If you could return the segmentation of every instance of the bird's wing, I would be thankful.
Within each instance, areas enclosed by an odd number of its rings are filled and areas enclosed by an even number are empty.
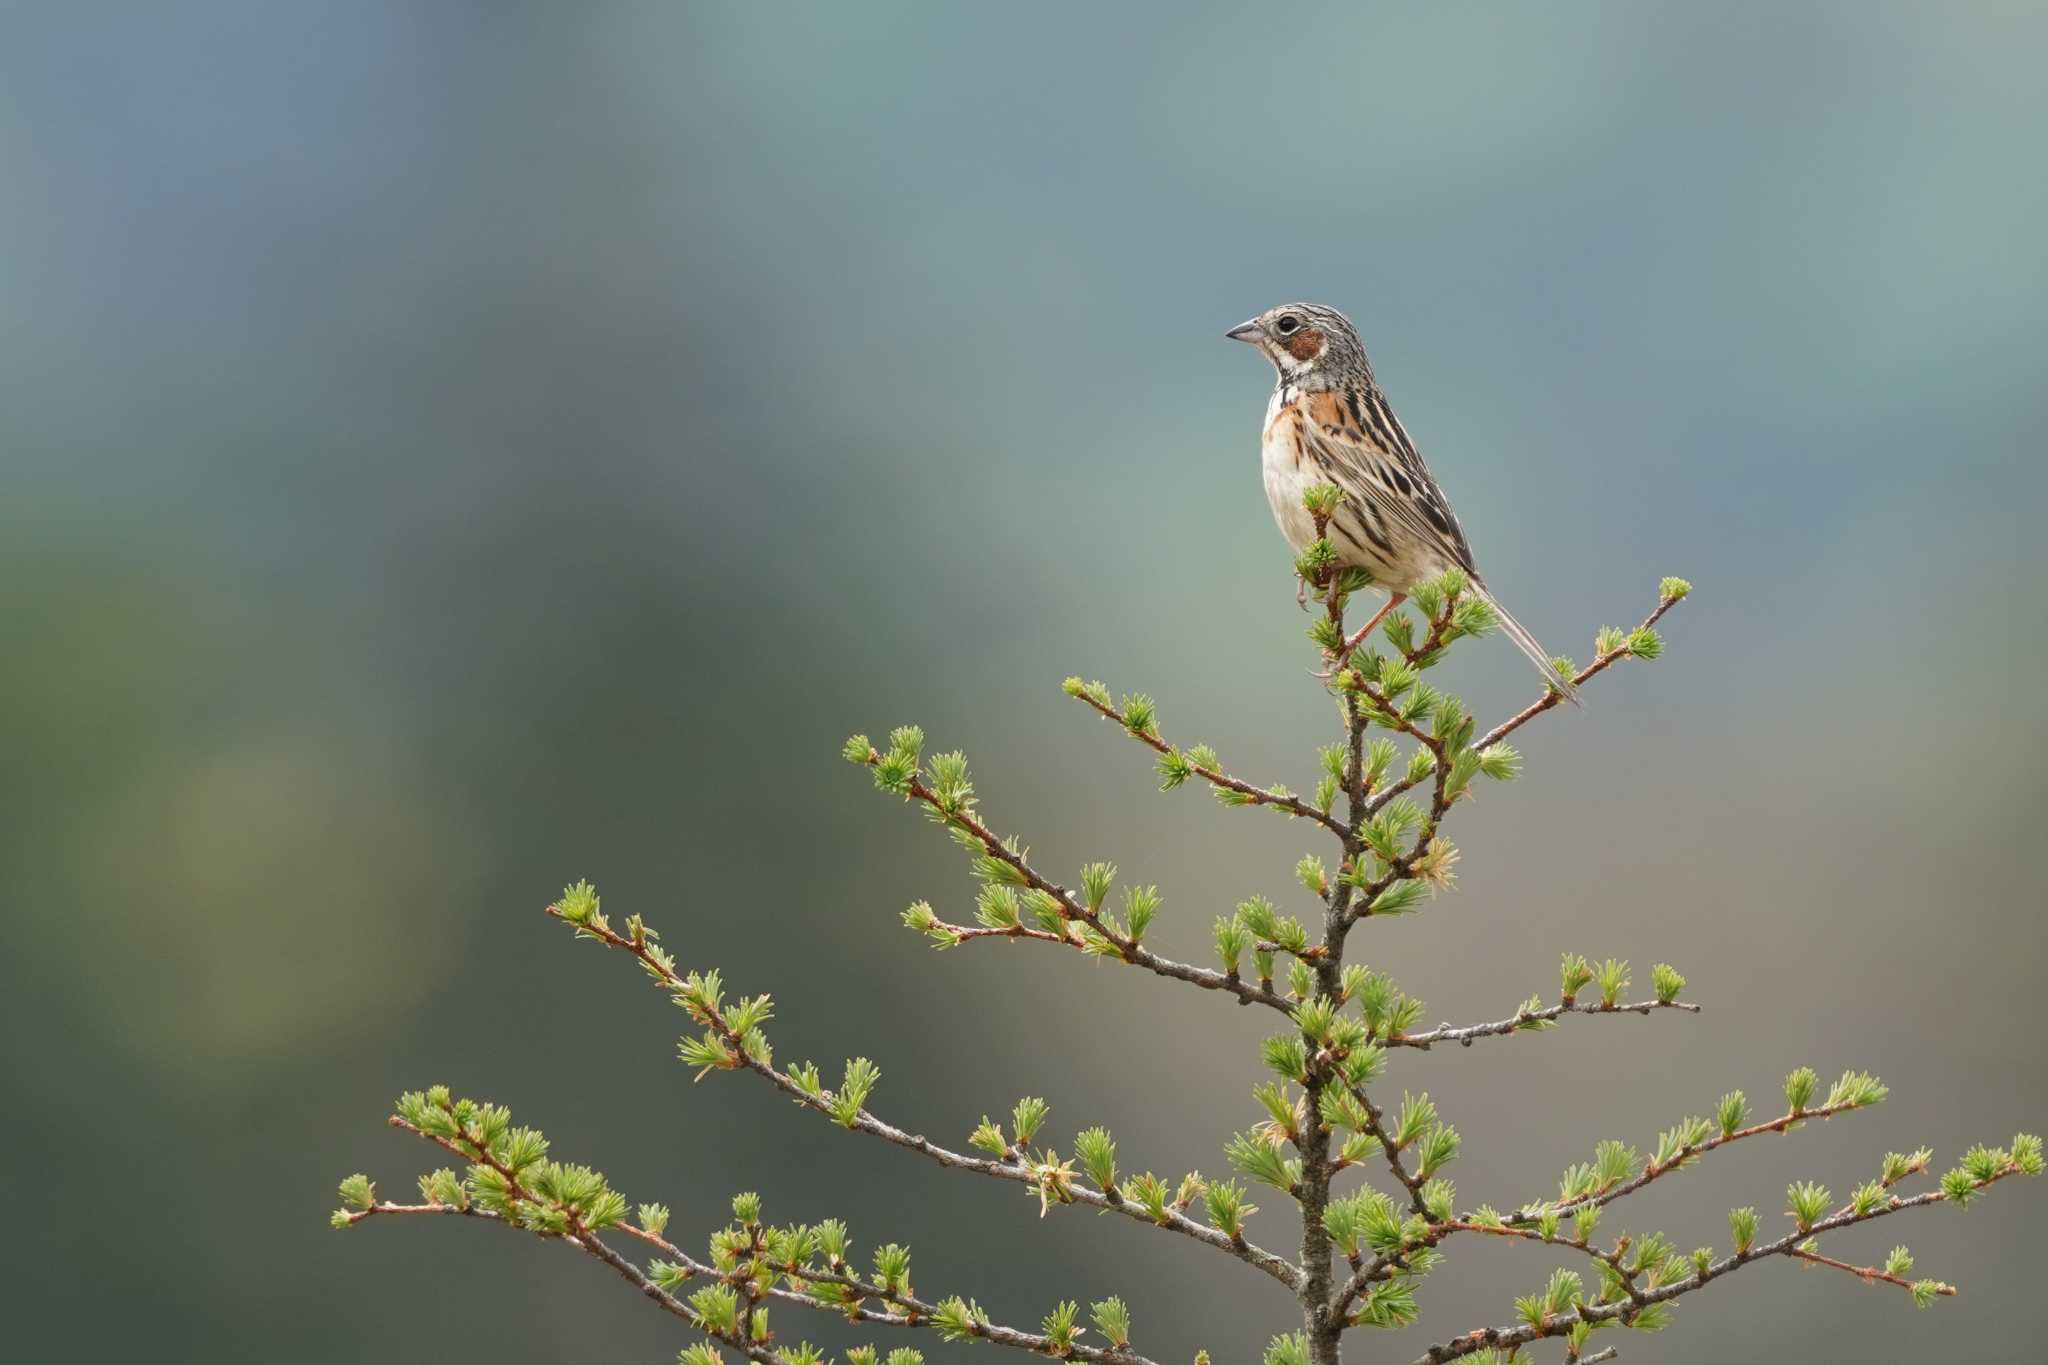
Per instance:
[[[1575,705],[1578,700],[1574,684],[1553,661],[1537,640],[1494,598],[1474,566],[1468,544],[1453,511],[1388,404],[1379,392],[1349,391],[1313,394],[1305,404],[1302,438],[1307,454],[1348,494],[1331,528],[1354,538],[1364,534],[1395,563],[1428,562],[1424,556],[1394,554],[1394,540],[1404,540],[1432,552],[1444,566],[1455,565],[1466,571],[1475,590],[1491,604],[1504,630],[1550,685]]]
[[[1376,391],[1344,390],[1311,394],[1305,402],[1304,442],[1308,453],[1348,495],[1344,510],[1357,520],[1356,530],[1384,547],[1394,536],[1433,549],[1446,566],[1457,565],[1477,579],[1469,545],[1453,510],[1384,397]]]

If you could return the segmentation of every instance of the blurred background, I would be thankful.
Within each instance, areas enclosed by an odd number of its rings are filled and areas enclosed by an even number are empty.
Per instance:
[[[1261,890],[1298,909],[1303,828],[1156,787],[1148,757],[1058,694],[1070,671],[1157,694],[1169,735],[1214,743],[1245,776],[1307,787],[1330,722],[1256,470],[1268,371],[1221,332],[1270,304],[1307,296],[1348,310],[1506,600],[1551,648],[1587,657],[1596,626],[1640,620],[1663,573],[1694,580],[1663,662],[1603,676],[1585,709],[1526,730],[1527,775],[1464,813],[1457,892],[1354,942],[1451,1022],[1496,1018],[1554,983],[1560,949],[1677,964],[1706,1014],[1608,1021],[1396,1062],[1390,1085],[1431,1091],[1468,1137],[1454,1174],[1468,1203],[1539,1197],[1602,1136],[1637,1142],[1741,1085],[1767,1109],[1789,1067],[1877,1069],[1895,1097],[1873,1113],[1729,1151],[1607,1220],[1724,1245],[1731,1203],[1777,1212],[1793,1177],[1850,1188],[1890,1149],[2000,1141],[2045,1121],[2038,817],[2043,390],[2044,9],[2006,2],[1112,7],[348,3],[13,4],[0,22],[0,394],[3,858],[12,901],[0,964],[9,1325],[19,1359],[664,1361],[688,1338],[600,1268],[561,1250],[448,1221],[327,1229],[338,1177],[362,1169],[401,1195],[436,1154],[380,1126],[393,1094],[437,1081],[502,1101],[698,1239],[750,1188],[779,1220],[849,1217],[861,1246],[910,1241],[922,1293],[971,1292],[1001,1319],[1034,1323],[1058,1298],[1124,1293],[1151,1356],[1246,1361],[1294,1315],[1274,1284],[1190,1242],[1036,1203],[809,1120],[743,1077],[691,1081],[672,1055],[679,1019],[622,959],[570,941],[539,909],[578,876],[663,929],[683,960],[780,1001],[779,1056],[877,1059],[885,1116],[950,1139],[1029,1092],[1052,1102],[1051,1139],[1109,1122],[1131,1169],[1220,1171],[1222,1140],[1252,1120],[1261,1020],[1170,984],[1007,944],[935,957],[895,917],[915,897],[963,918],[971,886],[952,846],[838,760],[843,736],[911,720],[973,755],[987,814],[1061,874],[1098,857],[1163,890],[1162,948],[1205,960],[1212,916]],[[1626,1360],[1963,1359],[2031,1338],[2044,1190],[2009,1186],[1984,1203],[1836,1238],[1859,1259],[1903,1241],[1964,1296],[1926,1312],[1842,1276],[1774,1263],[1681,1304],[1670,1332],[1622,1342]],[[1561,1256],[1470,1246],[1424,1287],[1422,1329],[1353,1339],[1348,1359],[1404,1361],[1457,1329],[1506,1320]],[[1448,679],[1491,716],[1535,695],[1529,668],[1499,639],[1460,649]],[[781,1324],[836,1348],[857,1339],[824,1320]],[[1254,1239],[1289,1243],[1274,1195]]]

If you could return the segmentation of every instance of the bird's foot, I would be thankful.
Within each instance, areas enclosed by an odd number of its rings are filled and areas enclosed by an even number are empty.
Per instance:
[[[1358,630],[1344,639],[1339,650],[1330,657],[1330,666],[1326,671],[1312,674],[1319,679],[1327,680],[1350,659],[1353,654],[1370,636],[1383,620],[1406,600],[1406,594],[1397,593],[1391,595],[1386,603]]]

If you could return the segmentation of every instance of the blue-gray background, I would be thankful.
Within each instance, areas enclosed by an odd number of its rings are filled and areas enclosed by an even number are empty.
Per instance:
[[[1889,1148],[1962,1146],[2042,1125],[2039,618],[2046,10],[2032,3],[1099,6],[16,3],[0,22],[0,368],[4,1023],[7,1332],[25,1359],[668,1359],[683,1337],[600,1269],[562,1252],[456,1223],[326,1229],[335,1177],[363,1168],[401,1194],[432,1155],[378,1126],[395,1091],[440,1080],[505,1101],[697,1236],[747,1187],[780,1219],[849,1216],[862,1242],[912,1241],[919,1287],[1032,1321],[1058,1297],[1124,1292],[1152,1355],[1243,1361],[1291,1316],[1275,1286],[1188,1242],[1031,1203],[832,1131],[737,1077],[692,1084],[671,1056],[678,1019],[621,960],[569,943],[538,908],[578,875],[663,928],[682,957],[781,1000],[780,1055],[877,1058],[885,1114],[949,1137],[1028,1091],[1052,1100],[1054,1139],[1110,1121],[1134,1167],[1218,1169],[1220,1140],[1250,1120],[1259,1021],[1192,991],[1021,948],[930,955],[894,918],[916,896],[964,915],[968,882],[947,843],[837,760],[841,737],[912,718],[975,755],[989,812],[1056,869],[1107,856],[1166,893],[1159,941],[1200,959],[1212,915],[1260,889],[1287,899],[1302,829],[1154,788],[1147,761],[1056,691],[1074,670],[1160,694],[1170,734],[1211,740],[1252,776],[1307,785],[1326,723],[1253,460],[1268,375],[1221,331],[1271,303],[1308,295],[1346,308],[1461,511],[1496,586],[1551,647],[1585,656],[1594,625],[1636,620],[1665,572],[1696,580],[1664,663],[1602,678],[1585,709],[1527,732],[1528,775],[1468,811],[1458,893],[1361,943],[1445,1019],[1492,1018],[1553,981],[1560,948],[1678,963],[1708,1013],[1580,1026],[1395,1067],[1465,1126],[1469,1201],[1534,1196],[1603,1135],[1639,1142],[1736,1084],[1767,1100],[1792,1064],[1879,1069],[1897,1096],[1874,1113],[1726,1154],[1608,1220],[1726,1244],[1721,1212],[1813,1175],[1844,1191]],[[1866,1258],[1903,1239],[1966,1295],[1925,1313],[1841,1276],[1762,1266],[1699,1298],[1628,1360],[1957,1359],[2031,1338],[2043,1190],[1838,1239]],[[1472,1246],[1423,1290],[1427,1330],[1354,1343],[1357,1358],[1403,1360],[1542,1282],[1544,1253]],[[1527,667],[1499,640],[1460,651],[1451,676],[1489,714],[1532,695]]]

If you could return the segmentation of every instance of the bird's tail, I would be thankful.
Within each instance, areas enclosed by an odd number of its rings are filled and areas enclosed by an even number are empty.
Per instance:
[[[1542,646],[1482,584],[1473,585],[1490,605],[1503,630],[1539,671],[1548,684],[1574,705],[1581,705],[1575,685],[1557,666]]]

